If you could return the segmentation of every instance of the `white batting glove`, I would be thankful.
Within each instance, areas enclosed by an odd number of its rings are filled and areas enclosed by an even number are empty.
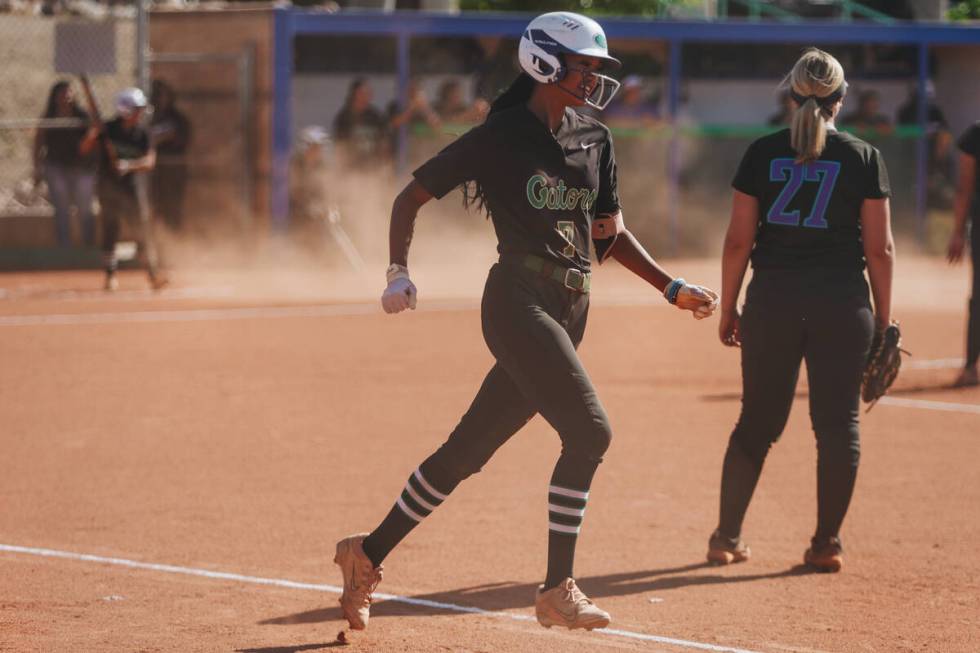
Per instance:
[[[688,288],[696,289],[696,294],[702,296],[706,296],[711,299],[697,307],[693,310],[693,314],[694,318],[700,320],[711,316],[717,308],[719,304],[719,298],[717,294],[706,287],[700,286],[688,286]]]
[[[386,272],[387,286],[382,295],[382,305],[386,313],[397,313],[407,309],[415,310],[417,302],[417,289],[410,279],[407,267],[397,264],[391,264]]]

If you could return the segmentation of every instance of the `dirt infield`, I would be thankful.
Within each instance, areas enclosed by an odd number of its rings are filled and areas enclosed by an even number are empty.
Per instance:
[[[375,302],[380,273],[364,279],[316,272],[243,283],[236,273],[178,274],[173,288],[153,296],[136,273],[124,275],[122,293],[106,298],[92,273],[1,275],[0,285],[0,651],[224,651],[286,653],[343,647],[331,546],[342,535],[372,527],[387,511],[412,468],[441,442],[467,406],[492,361],[480,336],[477,300],[485,268],[454,271],[420,266],[421,309],[408,315],[385,316]],[[864,417],[862,463],[855,498],[843,531],[847,563],[841,575],[809,574],[799,565],[815,521],[815,451],[803,383],[786,432],[769,459],[743,533],[755,553],[750,563],[720,570],[703,564],[707,537],[716,522],[721,459],[741,398],[737,353],[716,343],[716,319],[698,324],[611,266],[597,272],[589,329],[581,351],[613,422],[615,438],[593,486],[576,568],[582,588],[613,615],[613,632],[571,633],[541,629],[533,620],[533,593],[546,565],[547,482],[558,451],[558,437],[537,417],[480,474],[467,481],[389,557],[380,591],[394,596],[375,605],[369,631],[351,635],[351,651],[600,651],[917,652],[980,651],[980,563],[975,548],[980,539],[980,390],[947,390],[962,350],[967,273],[929,260],[903,261],[896,310],[913,354],[891,398]],[[671,262],[669,268],[717,286],[717,262]]]

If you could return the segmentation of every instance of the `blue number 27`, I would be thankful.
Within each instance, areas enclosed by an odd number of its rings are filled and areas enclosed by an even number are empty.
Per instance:
[[[799,190],[804,182],[819,182],[820,186],[810,212],[803,221],[803,227],[824,229],[828,227],[825,214],[841,168],[840,162],[819,160],[800,164],[789,158],[772,159],[770,166],[770,181],[783,181],[787,182],[768,211],[767,222],[781,225],[800,226],[800,210],[786,211],[787,206]]]

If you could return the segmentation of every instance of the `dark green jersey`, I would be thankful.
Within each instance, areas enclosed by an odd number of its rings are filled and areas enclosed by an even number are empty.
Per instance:
[[[828,132],[825,149],[818,160],[804,164],[796,163],[794,150],[790,147],[790,129],[785,129],[754,141],[747,150],[731,185],[737,190],[756,197],[759,203],[759,225],[751,260],[755,269],[816,268],[846,268],[863,269],[864,261],[860,227],[860,211],[864,199],[889,197],[890,189],[885,165],[877,149],[852,135],[832,130]]]
[[[108,139],[112,144],[119,160],[134,160],[145,156],[149,153],[151,146],[149,133],[143,126],[138,124],[129,129],[124,127],[122,118],[117,117],[104,124],[104,133],[101,138]],[[134,192],[134,180],[132,172],[120,176],[112,167],[104,148],[100,148],[102,152],[102,160],[99,171],[100,188],[114,188]]]
[[[429,193],[439,199],[464,182],[473,181],[481,184],[498,239],[498,250],[502,256],[535,254],[567,267],[572,266],[584,271],[590,270],[591,232],[592,222],[596,215],[614,214],[619,211],[615,158],[609,130],[599,122],[568,109],[555,135],[525,106],[520,105],[492,114],[486,122],[470,130],[416,170],[413,175]]]
[[[978,164],[975,167],[975,177],[974,194],[971,200],[972,208],[972,214],[975,218],[980,212],[980,122],[977,122],[966,130],[957,143],[959,149],[964,153],[973,157]]]

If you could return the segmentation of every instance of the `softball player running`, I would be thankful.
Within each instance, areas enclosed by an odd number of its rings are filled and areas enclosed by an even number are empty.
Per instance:
[[[976,217],[980,211],[980,168],[977,164],[980,153],[980,122],[976,122],[964,133],[958,142],[959,150],[959,177],[955,202],[955,223],[948,247],[948,258],[951,263],[959,262],[965,249],[967,225],[973,217],[971,233],[971,251],[973,275],[971,298],[969,304],[967,335],[967,354],[965,367],[954,382],[955,387],[968,387],[980,384],[978,373],[978,360],[980,356],[980,275],[980,231],[977,227]]]
[[[669,276],[625,228],[617,193],[616,161],[608,128],[570,108],[584,105],[604,109],[619,83],[598,71],[620,66],[608,53],[604,32],[593,19],[561,11],[541,15],[529,24],[519,44],[520,75],[493,104],[489,117],[420,167],[393,204],[390,235],[391,262],[381,303],[389,314],[415,307],[416,290],[405,267],[417,210],[434,197],[441,198],[458,185],[464,185],[464,205],[473,202],[487,209],[498,235],[500,259],[489,272],[482,303],[482,327],[485,340],[496,360],[472,404],[446,442],[415,469],[388,515],[373,532],[348,537],[337,544],[336,558],[345,579],[341,607],[352,628],[363,629],[368,622],[371,594],[382,577],[382,562],[392,549],[466,478],[480,470],[498,448],[539,412],[557,431],[563,445],[548,488],[548,574],[536,594],[536,616],[541,625],[591,629],[607,626],[610,617],[582,593],[573,579],[573,558],[593,476],[612,438],[608,417],[575,350],[584,335],[589,303],[591,240],[599,262],[610,256],[666,294],[668,300],[705,318],[715,309],[716,297],[713,292]]]
[[[894,247],[890,226],[888,177],[884,163],[876,148],[833,127],[848,87],[840,63],[826,52],[811,48],[802,55],[782,84],[788,87],[796,108],[789,128],[759,139],[749,146],[735,176],[733,206],[723,254],[722,314],[718,332],[725,346],[741,346],[743,389],[742,413],[731,435],[723,464],[719,524],[709,541],[708,561],[723,564],[748,560],[750,552],[740,538],[743,519],[771,445],[780,437],[790,412],[802,360],[806,359],[812,423],[817,440],[817,527],[804,561],[820,571],[839,571],[843,562],[840,529],[851,498],[859,461],[859,396],[862,373],[875,328],[882,330],[889,324]],[[749,258],[754,271],[741,316],[735,308]],[[863,271],[866,264],[874,300],[873,312]]]

